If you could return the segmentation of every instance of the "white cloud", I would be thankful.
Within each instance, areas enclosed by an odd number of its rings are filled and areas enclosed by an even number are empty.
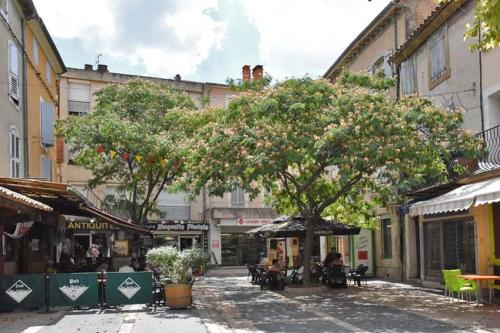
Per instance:
[[[57,0],[36,0],[37,8],[53,37],[68,39],[82,39],[85,48],[97,53],[101,52],[115,60],[125,61],[131,65],[143,65],[148,75],[170,77],[178,73],[185,75],[193,74],[203,61],[207,59],[213,49],[220,48],[226,32],[225,22],[217,21],[208,15],[206,11],[216,9],[218,0],[177,0],[148,2],[140,1],[93,0],[79,1]],[[156,12],[160,7],[163,12]]]
[[[247,14],[256,27],[260,34],[259,50],[261,59],[266,68],[274,77],[279,78],[289,75],[301,76],[307,73],[323,74],[347,46],[364,28],[389,2],[388,0],[378,0],[370,2],[363,0],[275,0],[271,1],[261,0],[242,0]]]

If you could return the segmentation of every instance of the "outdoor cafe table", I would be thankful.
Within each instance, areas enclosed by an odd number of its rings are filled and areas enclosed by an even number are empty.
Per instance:
[[[476,281],[478,285],[478,289],[477,302],[479,305],[480,301],[485,304],[484,296],[483,298],[482,292],[482,288],[481,283],[484,281],[489,281],[500,280],[500,276],[492,275],[480,275],[470,274],[467,274],[463,275],[458,275],[458,277],[467,280],[471,280]]]

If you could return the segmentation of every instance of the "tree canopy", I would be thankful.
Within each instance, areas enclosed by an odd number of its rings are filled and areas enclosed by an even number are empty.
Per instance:
[[[294,210],[306,218],[308,230],[314,230],[315,224],[325,213],[345,224],[368,223],[373,216],[371,206],[388,204],[394,186],[404,188],[423,181],[429,176],[439,179],[447,178],[446,161],[450,161],[457,151],[475,157],[481,150],[480,143],[460,129],[462,113],[438,108],[425,99],[411,98],[395,101],[387,96],[386,90],[395,83],[382,75],[374,76],[345,73],[335,83],[307,78],[290,79],[259,91],[249,90],[231,101],[227,110],[215,110],[215,121],[210,122],[197,133],[195,146],[189,160],[189,180],[195,190],[205,186],[209,194],[219,195],[238,186],[255,197],[263,189],[270,195],[277,210]],[[304,264],[307,275],[312,246],[312,233],[308,232],[305,245]]]
[[[476,11],[474,19],[472,23],[467,24],[465,38],[481,38],[476,42],[470,45],[472,50],[478,49],[487,50],[500,46],[500,1],[496,0],[476,0]],[[439,3],[445,2],[451,0],[438,0]]]
[[[194,103],[186,94],[166,85],[143,80],[134,80],[124,84],[109,84],[97,92],[95,110],[84,116],[70,116],[58,124],[58,131],[66,143],[70,144],[76,155],[76,163],[92,172],[92,178],[88,181],[91,188],[107,182],[116,182],[130,219],[136,223],[144,222],[148,215],[155,209],[158,196],[165,186],[171,184],[183,173],[189,139],[203,121],[203,113],[198,112]]]

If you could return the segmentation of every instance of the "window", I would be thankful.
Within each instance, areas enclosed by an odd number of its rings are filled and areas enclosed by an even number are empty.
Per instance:
[[[231,192],[231,207],[240,208],[244,208],[245,206],[245,195],[244,191],[240,188],[239,187],[237,188]]]
[[[6,19],[7,19],[8,9],[8,0],[0,0],[0,15],[1,15]]]
[[[372,75],[376,74],[378,71],[382,71],[383,70],[386,77],[392,77],[392,67],[390,63],[389,64],[389,60],[392,55],[392,50],[390,50],[385,53],[385,55],[378,58],[373,65],[368,68],[368,73]]]
[[[382,218],[381,221],[382,243],[383,248],[382,249],[382,255],[384,259],[392,258],[392,223],[391,218]]]
[[[9,51],[9,90],[9,94],[13,101],[17,104],[19,104],[19,80],[18,82],[19,76],[18,55],[18,51],[17,47],[14,42],[9,41],[8,47]]]
[[[33,40],[33,57],[35,65],[38,65],[39,54],[38,53],[38,43],[36,39],[34,37]]]
[[[41,177],[46,179],[48,180],[52,180],[52,171],[51,173],[52,168],[52,164],[50,159],[42,155],[41,158]]]
[[[430,84],[431,88],[435,87],[438,84],[446,79],[449,75],[449,71],[447,51],[446,30],[446,26],[437,31],[430,39],[428,43],[430,56],[429,59],[430,80]]]
[[[46,147],[49,146],[53,146],[55,141],[54,130],[54,114],[53,105],[42,100],[40,102],[40,113],[41,135],[41,145]]]
[[[46,65],[46,80],[49,85],[51,84],[51,67],[49,62],[47,62]]]
[[[68,111],[70,115],[74,115],[81,116],[86,114],[90,112],[91,100],[91,89],[89,84],[75,83],[69,83],[68,88]]]
[[[415,93],[415,86],[414,63],[414,58],[412,57],[405,61],[401,64],[400,73],[401,90],[403,95],[410,95]]]
[[[20,140],[18,131],[15,127],[11,127],[10,132],[10,176],[14,178],[20,178]]]

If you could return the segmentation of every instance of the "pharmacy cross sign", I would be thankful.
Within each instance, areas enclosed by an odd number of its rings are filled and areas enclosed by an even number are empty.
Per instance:
[[[82,284],[80,282],[78,279],[69,279],[69,284],[58,288],[66,295],[66,296],[74,302],[86,291],[89,287]]]
[[[132,278],[128,277],[117,289],[124,295],[129,299],[131,299],[141,288]]]
[[[22,280],[17,280],[7,291],[6,289],[6,294],[10,296],[12,298],[18,303],[20,303],[27,297],[32,293],[32,289],[27,286]]]

